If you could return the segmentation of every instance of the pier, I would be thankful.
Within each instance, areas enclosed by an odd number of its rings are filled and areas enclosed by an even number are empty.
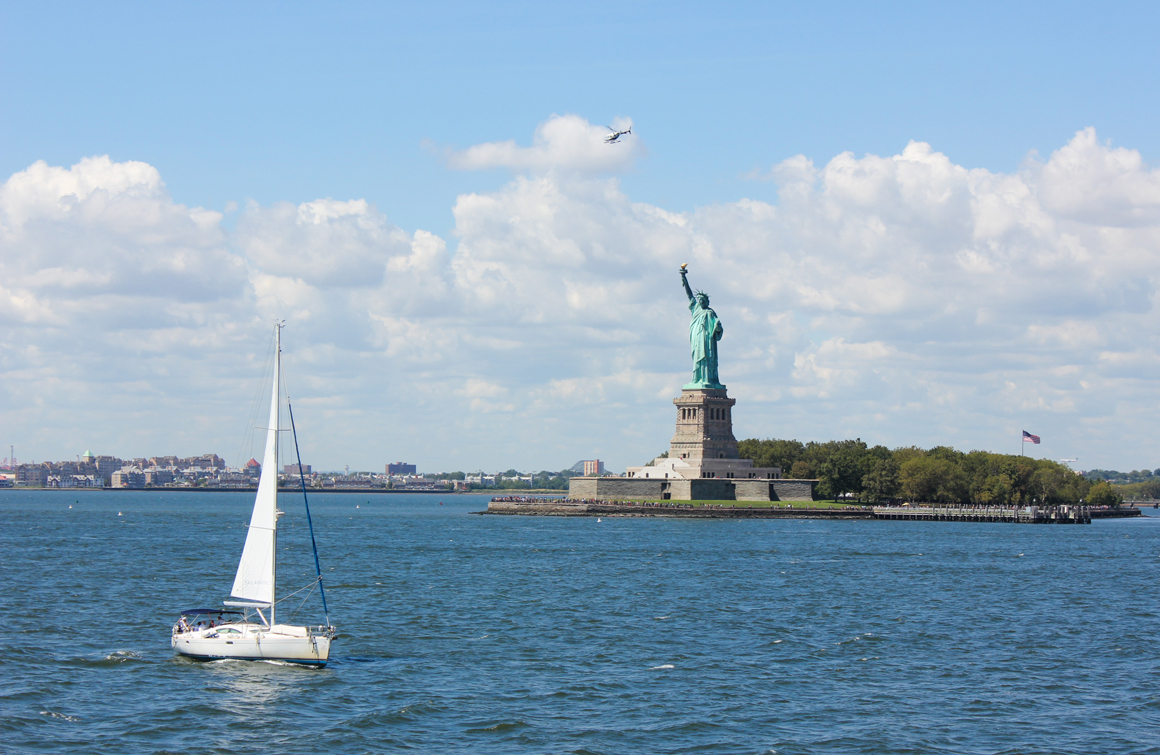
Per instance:
[[[1013,507],[1007,506],[948,506],[928,505],[924,506],[873,507],[873,518],[888,520],[990,522],[1033,524],[1090,524],[1092,520],[1091,506],[1067,505],[1046,507],[1030,506]]]

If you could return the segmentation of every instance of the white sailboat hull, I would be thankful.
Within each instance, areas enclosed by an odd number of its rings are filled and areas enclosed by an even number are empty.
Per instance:
[[[323,667],[327,663],[332,636],[326,631],[313,631],[307,627],[279,625],[269,628],[259,625],[245,625],[233,624],[211,629],[185,631],[175,628],[171,642],[172,647],[181,655],[204,660],[230,659],[247,660],[271,660]]]

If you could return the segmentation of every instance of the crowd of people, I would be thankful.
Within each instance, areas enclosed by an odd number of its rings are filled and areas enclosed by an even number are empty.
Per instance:
[[[176,629],[179,634],[190,632],[201,632],[207,629],[214,629],[217,625],[215,621],[211,619],[207,622],[204,618],[199,620],[194,624],[189,624],[185,616],[181,616],[177,624]]]

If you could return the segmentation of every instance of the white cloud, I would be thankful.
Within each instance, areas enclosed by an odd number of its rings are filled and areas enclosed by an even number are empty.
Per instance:
[[[913,142],[892,157],[839,155],[823,166],[795,156],[770,169],[780,194],[777,204],[747,199],[678,213],[632,200],[607,173],[631,167],[633,146],[616,154],[598,140],[604,132],[571,115],[542,123],[532,148],[487,144],[457,154],[464,167],[503,166],[521,172],[496,191],[461,195],[454,206],[455,246],[427,231],[404,232],[362,199],[248,206],[230,232],[216,213],[173,203],[155,168],[92,157],[67,170],[38,163],[0,185],[0,422],[41,456],[69,454],[76,443],[126,455],[161,451],[233,453],[240,399],[248,398],[270,319],[288,317],[287,355],[318,465],[376,468],[388,456],[440,467],[561,466],[598,453],[620,468],[663,451],[671,432],[671,403],[688,370],[687,313],[676,267],[687,261],[692,286],[708,290],[725,326],[721,371],[737,403],[737,434],[825,439],[851,433],[879,443],[1001,448],[1022,425],[1044,437],[1048,452],[1134,467],[1157,460],[1157,286],[1160,279],[1160,175],[1131,150],[1110,147],[1088,129],[1044,160],[1033,158],[1008,175],[959,166],[925,143]],[[108,421],[123,406],[136,407],[132,432]]]
[[[362,200],[344,202],[325,199],[296,205],[279,203],[267,208],[252,203],[239,220],[236,241],[242,253],[256,267],[270,274],[301,279],[319,287],[365,287],[381,285],[389,257],[409,252],[409,239],[401,230],[387,223],[386,218]]]
[[[447,155],[447,164],[452,168],[462,170],[505,168],[515,171],[544,171],[558,169],[589,174],[616,173],[631,169],[644,149],[635,135],[623,137],[616,143],[610,144],[603,141],[610,132],[602,126],[590,123],[577,115],[554,115],[536,128],[531,147],[521,147],[513,140],[478,144],[461,151],[450,151]],[[617,119],[612,126],[618,130],[626,130],[632,127],[631,119]]]

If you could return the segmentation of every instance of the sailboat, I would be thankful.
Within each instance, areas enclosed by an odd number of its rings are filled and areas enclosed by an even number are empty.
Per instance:
[[[277,520],[280,512],[277,507],[280,422],[281,358],[280,335],[284,322],[275,325],[275,356],[273,388],[265,449],[258,488],[246,539],[229,599],[223,602],[229,609],[192,609],[183,611],[172,631],[171,646],[181,655],[203,660],[231,659],[279,661],[320,667],[326,665],[336,630],[330,623],[312,524],[291,406],[287,404],[316,570],[316,580],[298,592],[318,586],[326,621],[325,625],[299,626],[276,623]]]

